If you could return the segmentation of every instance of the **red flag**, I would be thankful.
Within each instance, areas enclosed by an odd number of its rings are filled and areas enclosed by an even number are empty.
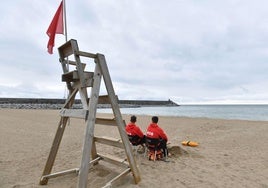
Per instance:
[[[61,1],[60,5],[57,10],[54,16],[52,21],[51,22],[47,31],[48,32],[46,32],[49,37],[49,40],[47,45],[48,51],[48,53],[52,54],[53,52],[54,43],[55,35],[58,34],[64,34],[63,23],[63,2]]]

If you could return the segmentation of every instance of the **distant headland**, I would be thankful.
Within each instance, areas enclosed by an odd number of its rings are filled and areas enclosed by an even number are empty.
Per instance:
[[[61,109],[63,104],[64,104],[66,99],[58,99],[38,98],[0,98],[0,108],[6,108],[27,109]],[[170,100],[118,100],[119,106],[122,108],[133,108],[145,106],[179,106],[178,104],[169,99]],[[78,99],[76,99],[73,108],[78,108],[76,109],[82,108],[81,101]],[[98,108],[109,108],[111,104],[98,104]]]

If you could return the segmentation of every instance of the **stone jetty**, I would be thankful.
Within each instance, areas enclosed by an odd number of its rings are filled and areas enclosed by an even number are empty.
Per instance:
[[[56,99],[36,98],[0,98],[0,108],[4,108],[23,109],[61,109],[64,103],[65,103],[65,99]],[[161,101],[157,100],[119,100],[119,106],[122,108],[135,108],[145,106],[180,106],[177,104],[170,99],[165,101],[165,100]],[[81,109],[82,107],[81,103],[79,99],[76,99],[74,104],[72,108],[77,109]],[[98,108],[109,108],[111,104],[98,104]]]

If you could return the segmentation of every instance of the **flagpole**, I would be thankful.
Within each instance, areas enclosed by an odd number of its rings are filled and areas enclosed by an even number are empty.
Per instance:
[[[67,30],[67,25],[66,12],[66,4],[65,0],[63,0],[63,5],[64,19],[64,23],[65,37],[65,41],[67,42],[68,41]]]
[[[69,41],[68,40],[67,29],[67,25],[66,10],[66,4],[65,0],[63,0],[63,11],[64,17],[63,15],[64,19],[64,23],[65,37],[65,42]],[[67,71],[69,71],[69,61],[67,56]],[[66,85],[64,93],[64,97],[65,99],[65,95],[67,92],[67,85]],[[70,117],[68,120],[68,124],[70,124]],[[69,94],[70,96],[70,93]]]

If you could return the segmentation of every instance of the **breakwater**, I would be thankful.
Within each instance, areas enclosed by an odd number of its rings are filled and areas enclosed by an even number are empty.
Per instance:
[[[26,109],[61,109],[66,100],[67,99],[55,99],[35,98],[0,98],[0,108],[5,108]],[[142,100],[119,100],[118,102],[120,107],[122,108],[126,107],[129,108],[133,107],[133,108],[137,107],[148,106],[180,106],[171,100],[164,101]],[[81,101],[78,99],[76,99],[72,108],[77,109],[81,109],[82,107]],[[98,104],[98,108],[109,108],[111,104]]]

